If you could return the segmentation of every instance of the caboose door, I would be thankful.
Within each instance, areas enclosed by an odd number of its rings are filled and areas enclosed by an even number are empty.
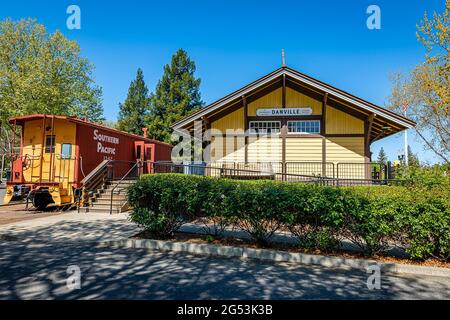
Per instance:
[[[152,145],[146,144],[145,147],[145,156],[144,154],[145,160],[145,169],[143,170],[147,171],[144,173],[154,173],[153,156],[152,149],[153,151]]]

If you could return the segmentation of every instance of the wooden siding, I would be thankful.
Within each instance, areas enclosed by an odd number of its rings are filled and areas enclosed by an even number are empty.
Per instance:
[[[257,109],[268,108],[281,108],[282,106],[282,88],[279,88],[262,97],[256,100],[249,103],[248,104],[248,116],[256,116],[256,113]]]
[[[326,134],[364,134],[364,124],[363,120],[357,118],[351,115],[339,110],[329,106],[327,106],[326,115]]]
[[[244,137],[230,137],[226,138],[218,137],[213,137],[210,146],[211,162],[237,162],[241,163],[245,162],[245,142]]]
[[[248,139],[248,162],[282,162],[282,140],[279,136],[271,138],[256,138],[250,136]]]
[[[310,107],[313,111],[313,115],[322,115],[322,102],[312,98],[293,89],[286,87],[286,108],[303,108]]]
[[[317,161],[322,162],[322,138],[291,138],[287,137],[286,140],[286,162],[306,162]]]
[[[223,117],[211,123],[211,128],[215,130],[219,130],[224,134],[225,134],[227,129],[241,129],[244,131],[245,126],[244,121],[244,108],[239,108],[239,109],[235,111],[230,113]]]
[[[364,163],[364,137],[337,137],[335,138],[328,138],[326,141],[326,162],[339,162],[343,163],[350,162],[355,162]]]

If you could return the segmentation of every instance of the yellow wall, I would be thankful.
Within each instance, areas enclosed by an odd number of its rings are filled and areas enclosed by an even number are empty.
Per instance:
[[[252,102],[248,103],[248,116],[256,116],[256,113],[257,109],[270,108],[281,108],[282,106],[282,88],[279,88],[260,98]]]
[[[219,130],[223,133],[225,134],[227,129],[240,129],[244,130],[245,127],[244,122],[244,110],[245,109],[242,108],[230,113],[223,117],[211,123],[211,128],[214,129]]]
[[[297,91],[288,87],[286,89],[286,108],[301,108],[310,107],[313,111],[313,115],[322,115],[322,102],[312,98]]]
[[[304,162],[317,161],[322,162],[322,138],[286,138],[286,162]]]
[[[245,162],[245,138],[241,137],[230,137],[226,138],[218,137],[213,137],[210,145],[211,161],[224,162]]]
[[[282,162],[282,139],[278,136],[272,137],[263,137],[259,138],[253,137],[249,137],[248,142],[248,162]]]
[[[55,140],[55,154],[53,154],[52,169],[50,167],[50,154],[43,152],[42,167],[42,181],[44,182],[52,180],[54,170],[54,181],[63,183],[64,188],[69,188],[69,182],[73,182],[74,178],[74,167],[76,135],[76,125],[65,120],[55,119],[55,126],[54,130]],[[33,159],[31,167],[23,171],[24,180],[28,182],[37,182],[39,181],[42,134],[42,120],[33,120],[25,123],[24,128],[23,147],[22,156],[27,155]],[[71,159],[64,160],[60,160],[61,148],[62,143],[68,143],[72,144],[72,155]],[[51,119],[47,119],[45,127],[51,126]],[[51,135],[53,131],[49,130],[44,134]]]
[[[364,124],[363,120],[357,118],[351,115],[339,110],[329,106],[327,106],[326,115],[326,134],[364,134]]]
[[[286,107],[291,108],[300,108],[311,107],[313,110],[313,115],[320,115],[322,112],[322,102],[314,99],[295,90],[288,87],[286,87]],[[282,88],[278,88],[272,92],[248,104],[248,116],[256,116],[256,112],[258,109],[271,108],[282,108]]]
[[[337,137],[335,138],[328,138],[326,141],[326,162],[364,162],[364,137]]]

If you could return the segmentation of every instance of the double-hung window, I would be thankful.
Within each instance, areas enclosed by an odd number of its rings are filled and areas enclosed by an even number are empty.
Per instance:
[[[249,124],[249,129],[250,133],[255,134],[276,134],[280,133],[281,127],[281,122],[279,121],[250,121]]]
[[[302,120],[298,121],[288,121],[288,133],[310,134],[320,134],[321,129],[320,124],[320,120]]]

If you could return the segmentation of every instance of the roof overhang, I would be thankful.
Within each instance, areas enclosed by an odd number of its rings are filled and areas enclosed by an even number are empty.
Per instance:
[[[379,123],[393,124],[396,128],[395,132],[386,133],[384,136],[406,129],[415,127],[415,122],[400,115],[343,91],[297,71],[287,67],[282,67],[246,86],[207,106],[188,116],[173,124],[172,127],[175,130],[183,129],[191,126],[194,121],[200,120],[208,115],[224,108],[245,96],[275,81],[280,78],[285,77],[298,83],[310,87],[324,95],[328,94],[329,99],[335,99],[351,106],[358,110],[362,111],[366,114],[372,114],[377,120],[384,119]]]
[[[62,120],[74,123],[88,126],[97,128],[103,130],[122,135],[130,137],[134,139],[142,140],[151,143],[163,145],[172,146],[170,144],[160,141],[152,139],[122,131],[112,128],[96,123],[91,122],[84,119],[81,119],[75,116],[47,115],[49,114],[33,114],[31,115],[20,116],[14,117],[9,119],[9,123],[22,126],[27,122],[36,120],[49,119],[49,120],[54,119]]]

